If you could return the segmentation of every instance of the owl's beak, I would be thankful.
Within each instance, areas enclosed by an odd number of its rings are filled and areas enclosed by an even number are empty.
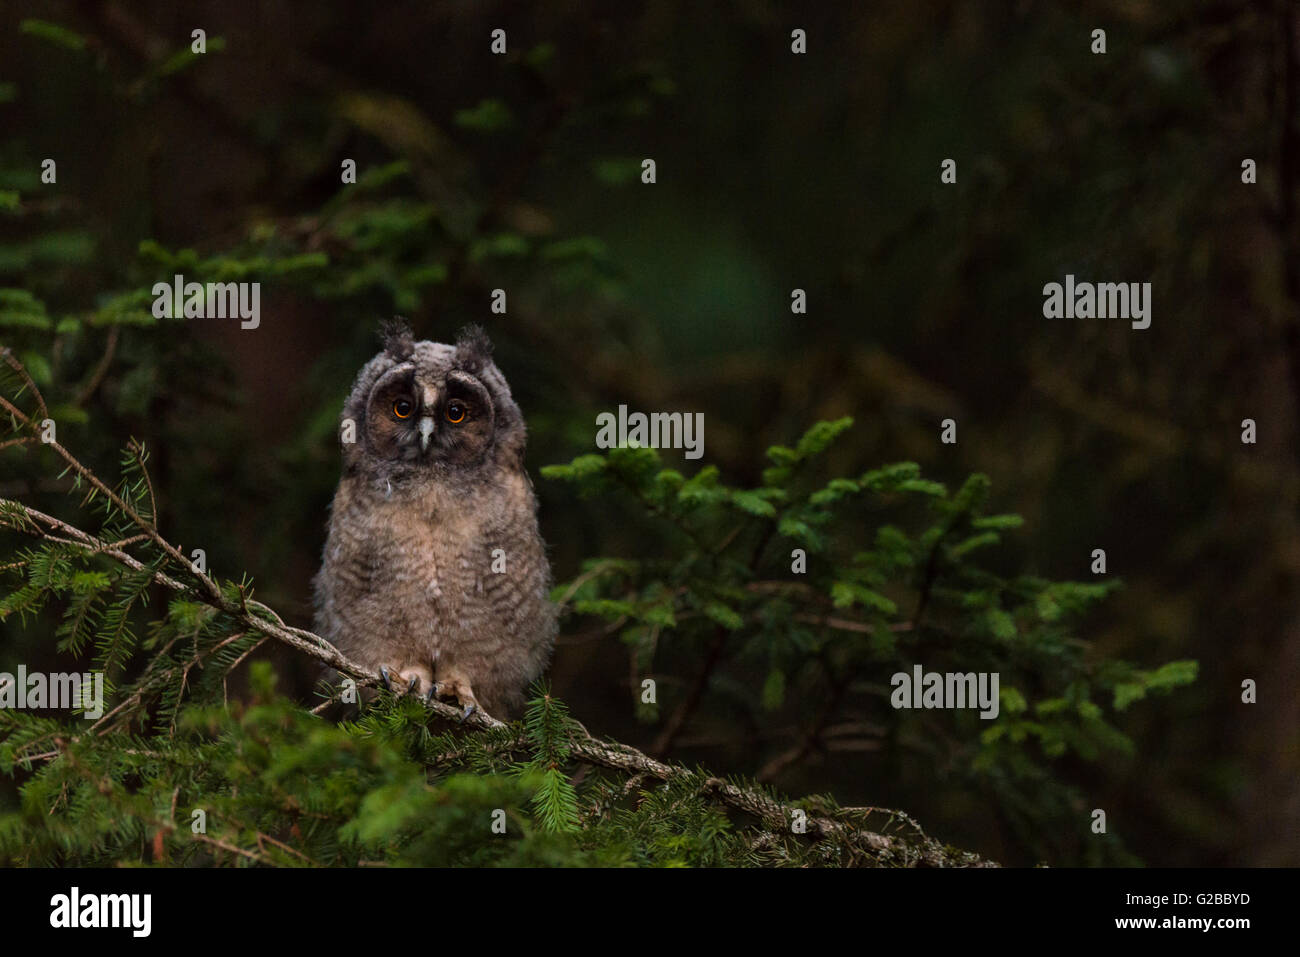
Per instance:
[[[418,425],[420,436],[420,447],[422,452],[426,451],[434,428],[434,419],[430,416],[424,416],[419,421]]]

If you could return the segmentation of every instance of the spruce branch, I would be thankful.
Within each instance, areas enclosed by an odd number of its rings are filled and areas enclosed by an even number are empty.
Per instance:
[[[149,538],[158,547],[180,566],[190,568],[211,597],[220,598],[222,593],[216,583],[205,573],[192,568],[177,547],[166,541],[135,509],[112,490],[56,440],[42,441],[43,444],[55,451],[77,474],[103,495]],[[0,404],[24,426],[36,433],[40,421],[48,417],[48,411],[43,397],[23,365],[13,354],[8,346],[0,349],[0,357],[17,372],[33,395],[41,410],[41,420],[34,421],[4,397],[0,397]]]

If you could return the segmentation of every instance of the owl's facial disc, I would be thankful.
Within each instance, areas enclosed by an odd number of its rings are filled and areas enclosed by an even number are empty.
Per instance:
[[[373,459],[409,470],[432,466],[441,469],[472,468],[484,462],[495,440],[496,409],[489,389],[474,373],[439,360],[443,356],[423,356],[418,347],[413,360],[394,366],[380,376],[370,390],[366,419],[366,446]]]

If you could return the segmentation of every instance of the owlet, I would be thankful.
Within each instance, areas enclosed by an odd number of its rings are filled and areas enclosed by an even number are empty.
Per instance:
[[[491,358],[491,345],[480,329],[467,329],[454,345],[415,340],[403,322],[384,329],[384,349],[360,371],[341,417],[343,473],[333,501],[322,566],[315,580],[316,631],[359,664],[381,672],[395,690],[455,699],[469,715],[476,707],[501,716],[520,705],[525,687],[545,669],[554,645],[557,612],[548,599],[550,571],[538,526],[533,486],[524,469],[525,424],[504,377]]]

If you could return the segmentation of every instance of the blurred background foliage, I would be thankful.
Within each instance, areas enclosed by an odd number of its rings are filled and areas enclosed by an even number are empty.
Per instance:
[[[406,314],[421,337],[447,340],[467,320],[484,324],[530,425],[529,470],[592,450],[596,413],[618,408],[704,412],[706,461],[739,487],[759,486],[768,446],[794,443],[811,422],[851,415],[858,424],[825,453],[831,476],[910,459],[955,489],[974,470],[991,476],[990,509],[1026,518],[986,562],[1052,579],[1088,580],[1091,549],[1106,548],[1110,574],[1124,581],[1082,626],[1100,654],[1147,664],[1197,658],[1202,678],[1175,695],[1142,700],[1115,717],[1136,748],[1089,764],[1062,757],[1056,770],[1106,813],[1136,859],[1155,864],[1300,864],[1300,553],[1297,520],[1300,359],[1296,3],[1117,2],[861,5],[797,10],[758,0],[708,8],[670,0],[625,8],[567,3],[191,4],[9,1],[0,11],[0,337],[15,347],[50,400],[63,443],[111,475],[127,435],[149,446],[162,528],[172,541],[205,549],[215,575],[253,578],[260,598],[303,626],[337,472],[336,418],[358,367],[376,351],[377,320]],[[1037,860],[993,802],[899,747],[841,751],[820,745],[779,770],[783,790],[906,809],[942,839],[1012,864]],[[569,617],[552,668],[553,687],[587,727],[649,749],[663,721],[638,709],[627,645],[597,619]],[[767,665],[723,656],[710,687],[670,751],[675,759],[754,775],[801,738],[820,701],[796,702],[760,735],[734,717],[727,686],[763,690]],[[639,556],[647,547],[635,502],[538,479],[542,523],[559,581],[573,579],[591,556]],[[1041,287],[1064,276],[1154,284],[1153,326],[1139,333],[1120,320],[1043,320]],[[262,324],[153,318],[149,287],[180,272],[189,280],[260,280]],[[58,514],[68,482],[49,478],[40,457],[0,450],[0,492]],[[53,661],[49,633],[0,622],[0,666]],[[317,675],[307,663],[271,651],[285,688],[306,699]],[[663,708],[678,704],[696,669],[659,675]],[[1061,865],[1089,861],[1083,833],[1059,848]],[[958,420],[958,445],[938,443],[942,418]],[[808,290],[808,315],[790,314],[791,289]],[[1242,679],[1260,681],[1260,703],[1240,703]],[[957,159],[958,184],[940,185],[939,163]],[[1244,417],[1259,422],[1259,444],[1240,443]],[[508,54],[491,54],[489,32],[507,30]],[[794,27],[808,31],[808,54],[790,54]],[[494,288],[508,290],[507,314],[489,312]],[[1107,29],[1107,54],[1088,51],[1095,27]],[[657,183],[640,182],[641,159],[657,161]],[[1256,186],[1240,181],[1245,157],[1260,167]],[[207,54],[189,52],[193,29],[206,30]],[[44,158],[57,160],[57,184],[40,182]],[[357,184],[340,183],[344,160],[356,160]],[[836,530],[869,543],[874,526]]]

